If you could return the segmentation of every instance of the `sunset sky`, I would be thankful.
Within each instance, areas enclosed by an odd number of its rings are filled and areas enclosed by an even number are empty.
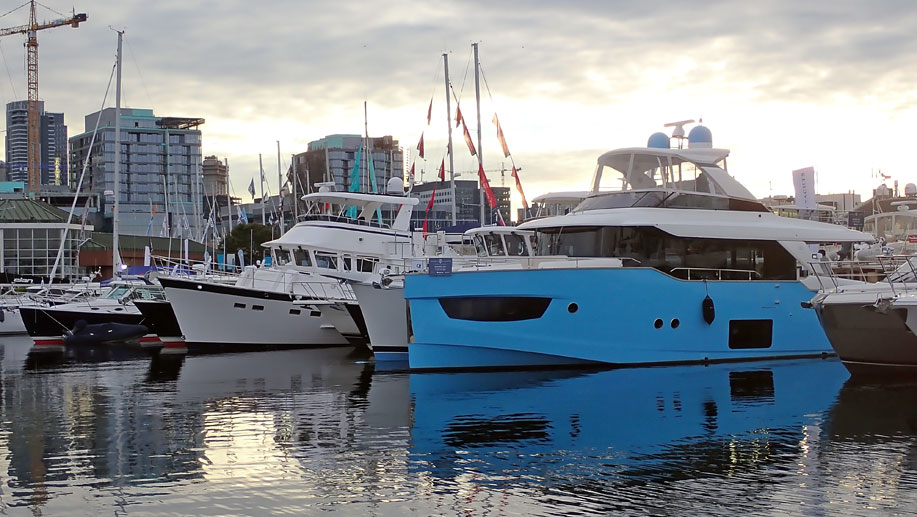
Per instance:
[[[496,110],[529,198],[551,190],[585,190],[598,155],[613,148],[645,145],[647,137],[668,122],[700,116],[713,133],[715,146],[731,149],[729,170],[756,195],[792,194],[791,170],[814,165],[819,194],[854,190],[866,199],[880,181],[878,170],[901,183],[917,182],[917,172],[909,156],[917,121],[917,35],[917,5],[912,1],[797,1],[739,2],[689,0],[676,3],[622,0],[564,1],[343,2],[282,0],[269,2],[160,0],[113,2],[79,1],[71,7],[89,16],[79,29],[64,27],[39,32],[40,95],[48,111],[64,112],[71,136],[83,131],[83,116],[99,108],[114,60],[117,36],[111,27],[125,29],[122,106],[152,108],[157,115],[205,117],[203,154],[228,158],[235,193],[247,200],[246,185],[257,173],[258,153],[263,153],[272,192],[276,192],[278,139],[285,169],[291,154],[304,151],[308,142],[333,133],[363,133],[363,101],[368,101],[370,136],[394,135],[411,154],[422,131],[426,134],[427,161],[418,160],[432,178],[444,152],[446,127],[441,53],[449,53],[451,81],[473,133],[475,126],[471,43],[477,41],[489,92],[482,84],[482,120],[485,169],[500,169],[502,160],[491,119]],[[4,68],[0,83],[4,103],[26,97],[24,36],[0,38]],[[456,140],[455,172],[470,174],[478,168],[458,134]],[[22,8],[0,18],[3,28],[27,23],[28,10]],[[67,14],[72,5],[46,0],[43,4]],[[38,18],[45,20],[61,16],[41,6]],[[433,97],[433,123],[426,127],[426,110]],[[501,185],[500,172],[490,172],[491,185]]]

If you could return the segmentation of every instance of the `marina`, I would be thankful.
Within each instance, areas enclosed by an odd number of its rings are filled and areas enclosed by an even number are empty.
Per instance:
[[[296,2],[268,6],[129,4],[81,9],[25,0],[0,12],[0,52],[10,87],[3,86],[6,124],[0,180],[0,513],[14,515],[737,515],[917,515],[917,181],[909,152],[915,116],[911,7],[761,5],[602,3],[354,6]]]

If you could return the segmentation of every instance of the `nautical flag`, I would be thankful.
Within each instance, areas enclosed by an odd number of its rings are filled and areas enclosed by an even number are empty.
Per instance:
[[[521,197],[525,210],[527,211],[529,207],[524,193],[521,184],[516,167],[513,165],[511,176],[515,179],[516,187]]]
[[[415,176],[415,165],[412,161],[412,163],[408,176],[408,182],[409,184],[413,184]]]
[[[241,206],[237,205],[236,208],[237,208],[238,216],[238,220],[240,224],[248,224],[248,220],[247,215],[245,211]]]
[[[457,102],[456,109],[456,129],[463,121],[463,117],[460,110],[459,104]]]
[[[501,145],[504,155],[504,157],[508,157],[510,154],[508,147],[506,143],[505,138],[496,113],[495,112],[492,122],[496,125],[497,131],[497,137]]]
[[[465,124],[463,119],[462,122],[464,137],[466,143],[472,156],[475,156],[477,153],[472,141],[471,136],[466,125]]]
[[[478,170],[480,184],[485,193],[488,203],[491,208],[497,208],[497,202],[494,194],[489,184],[489,182],[484,171],[482,164],[479,164],[479,172]]]
[[[431,121],[432,111],[432,107],[433,99],[431,96],[431,100],[428,109],[427,118],[427,122],[428,126],[430,125]]]
[[[420,140],[417,146],[419,157],[424,158],[424,136],[422,132],[420,139]]]
[[[160,237],[168,237],[169,235],[168,222],[168,214],[165,214],[162,222],[162,226],[160,234]]]
[[[186,215],[182,215],[182,235],[184,238],[185,232],[189,231],[190,230],[190,226]]]
[[[240,269],[245,267],[244,253],[242,249],[238,249],[237,254],[239,259]]]
[[[443,158],[440,169],[439,170],[439,177],[440,181],[445,181],[445,173],[444,162],[444,158]]]
[[[426,208],[425,212],[429,212],[432,208],[434,204],[436,191],[435,185],[431,196],[431,197],[426,207]]]
[[[248,191],[254,200],[255,192],[254,180],[252,179],[248,188]],[[263,180],[263,172],[262,174],[262,182]]]
[[[268,224],[272,226],[273,225],[275,221],[274,217],[274,213],[272,212],[270,215],[268,222]]]

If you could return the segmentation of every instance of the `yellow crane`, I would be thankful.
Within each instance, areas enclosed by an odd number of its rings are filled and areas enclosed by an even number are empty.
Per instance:
[[[52,28],[68,25],[75,28],[87,20],[87,15],[83,13],[73,13],[70,17],[39,23],[37,21],[35,0],[30,0],[30,19],[28,24],[4,29],[0,29],[0,37],[15,34],[27,34],[27,40],[25,44],[27,51],[27,69],[28,91],[27,102],[28,124],[27,132],[28,136],[28,190],[33,192],[38,190],[40,185],[40,156],[38,98],[38,50],[37,31]]]

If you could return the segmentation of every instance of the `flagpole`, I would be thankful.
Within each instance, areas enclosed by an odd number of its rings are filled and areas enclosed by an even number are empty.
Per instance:
[[[113,175],[113,189],[114,197],[113,212],[112,263],[113,269],[112,278],[114,279],[120,272],[119,237],[119,201],[121,188],[120,183],[121,137],[121,74],[122,52],[122,41],[123,31],[118,31],[117,73],[116,82],[115,136],[114,170]]]
[[[448,53],[443,53],[446,96],[446,109],[447,107],[446,119],[448,131],[448,146],[450,174],[450,187],[452,192],[451,197],[452,201],[451,205],[452,225],[457,225],[456,197],[453,152],[452,133],[450,86],[448,68]]]
[[[281,164],[280,143],[278,139],[277,144],[277,156],[278,178],[278,193],[280,196],[280,227],[281,233],[285,233],[284,211],[284,207],[282,191],[282,187],[283,183],[282,179]]]
[[[265,211],[264,188],[264,174],[261,154],[259,152],[259,166],[260,174],[261,196],[262,220],[262,225],[265,225]]]
[[[478,142],[477,153],[479,165],[479,169],[483,169],[482,134],[481,126],[480,103],[480,95],[479,72],[480,68],[478,54],[478,42],[472,43],[474,59],[475,92],[476,98],[477,124],[477,130]],[[481,226],[485,226],[485,195],[483,182],[480,185],[480,208]]]

